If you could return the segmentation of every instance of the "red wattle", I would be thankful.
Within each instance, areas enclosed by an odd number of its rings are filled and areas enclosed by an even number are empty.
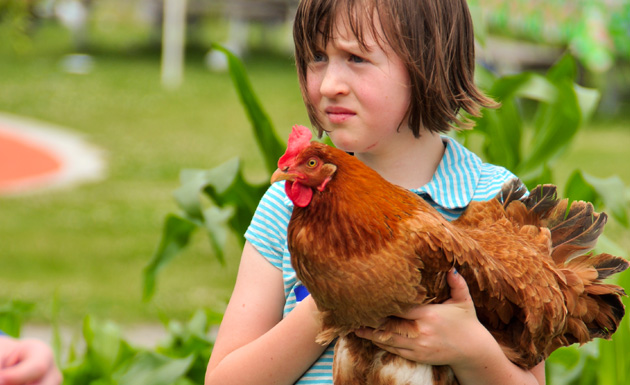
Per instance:
[[[285,191],[287,195],[296,206],[301,207],[306,207],[310,202],[313,196],[313,192],[311,188],[305,186],[298,182],[285,181]]]

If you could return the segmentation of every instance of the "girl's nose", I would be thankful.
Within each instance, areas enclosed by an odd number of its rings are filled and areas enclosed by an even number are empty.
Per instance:
[[[339,64],[330,62],[323,75],[320,87],[320,92],[324,97],[331,98],[338,96],[347,94],[349,91],[348,79],[343,73],[343,69]]]

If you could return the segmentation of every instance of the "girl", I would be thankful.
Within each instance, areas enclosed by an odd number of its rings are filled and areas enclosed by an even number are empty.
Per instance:
[[[477,116],[481,107],[496,107],[495,103],[479,92],[473,83],[474,47],[472,24],[465,0],[302,0],[298,8],[294,25],[296,61],[301,88],[310,119],[320,134],[325,132],[336,146],[353,154],[388,180],[418,193],[449,219],[455,219],[472,200],[490,200],[513,174],[503,168],[487,164],[453,140],[439,134],[449,131],[454,124],[466,129],[472,124],[458,115],[460,109]],[[332,346],[323,347],[314,343],[319,327],[316,307],[305,288],[296,280],[286,243],[286,231],[292,208],[281,182],[272,185],[261,201],[247,233],[237,280],[207,369],[206,384],[332,384]],[[418,307],[403,316],[418,323],[422,335],[415,340],[399,336],[383,345],[376,330],[358,329],[356,335],[374,341],[387,350],[413,361],[435,365],[451,365],[460,384],[544,384],[544,362],[527,372],[507,360],[498,344],[478,320],[465,281],[453,272],[448,279],[452,298],[445,303]]]

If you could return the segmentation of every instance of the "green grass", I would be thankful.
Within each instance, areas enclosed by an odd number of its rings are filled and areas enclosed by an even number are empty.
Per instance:
[[[105,151],[108,167],[106,180],[66,190],[45,192],[21,197],[0,197],[0,299],[20,299],[38,303],[34,320],[47,321],[54,292],[58,292],[62,307],[60,317],[63,322],[76,322],[87,312],[125,322],[153,320],[162,312],[170,317],[187,317],[197,306],[223,307],[230,294],[237,269],[239,252],[234,241],[225,268],[216,262],[204,234],[199,234],[192,248],[161,275],[157,295],[152,304],[141,303],[141,270],[153,253],[159,239],[163,217],[176,208],[171,193],[178,185],[178,174],[182,168],[210,168],[234,156],[240,156],[246,165],[246,177],[257,182],[265,180],[264,167],[228,74],[209,72],[203,65],[203,51],[188,52],[184,85],[176,91],[164,91],[160,85],[159,53],[128,50],[122,54],[95,53],[95,70],[87,75],[71,75],[59,71],[58,63],[68,46],[60,43],[64,34],[53,28],[45,32],[53,44],[20,56],[3,52],[0,62],[0,111],[33,118],[63,126],[85,135],[87,140]],[[307,124],[290,55],[254,55],[248,63],[254,85],[283,137],[294,123]]]
[[[184,85],[176,91],[166,91],[160,87],[159,54],[153,51],[128,47],[116,55],[109,49],[94,52],[95,64],[93,72],[87,75],[71,75],[59,71],[58,63],[63,54],[70,51],[69,37],[57,28],[48,26],[35,39],[31,50],[16,56],[0,46],[0,111],[29,117],[60,125],[83,134],[93,144],[105,150],[108,166],[107,179],[74,188],[15,197],[0,197],[0,300],[19,299],[37,303],[33,321],[48,322],[55,292],[61,304],[60,321],[75,325],[87,313],[124,323],[154,321],[161,315],[173,318],[187,317],[199,306],[222,309],[231,292],[237,269],[240,251],[234,238],[230,244],[226,266],[221,266],[212,255],[204,234],[199,233],[190,248],[161,273],[156,298],[149,305],[141,302],[141,272],[157,245],[164,215],[176,209],[171,193],[178,185],[178,174],[182,168],[210,168],[234,156],[244,159],[247,178],[258,183],[267,177],[247,121],[227,73],[211,73],[203,65],[203,51],[188,52]],[[555,168],[558,180],[563,182],[575,167],[599,177],[617,174],[630,185],[629,153],[630,135],[627,118],[604,124],[597,124],[582,132],[570,150]],[[293,124],[308,124],[298,87],[294,67],[289,55],[257,53],[248,58],[246,65],[255,89],[281,135],[284,139]],[[612,230],[625,249],[630,250],[628,231],[613,226]]]

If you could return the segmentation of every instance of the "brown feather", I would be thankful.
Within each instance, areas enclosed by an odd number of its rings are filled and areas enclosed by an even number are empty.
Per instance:
[[[312,201],[305,207],[295,207],[288,227],[288,244],[295,273],[310,292],[322,314],[323,329],[317,341],[326,344],[338,337],[343,348],[335,358],[335,381],[340,384],[371,383],[375,385],[393,383],[382,380],[378,367],[399,367],[406,373],[408,362],[396,362],[398,358],[355,336],[352,332],[359,327],[368,326],[380,330],[384,339],[396,334],[414,334],[413,324],[395,317],[418,305],[444,302],[450,294],[445,278],[448,271],[455,266],[467,282],[479,318],[497,340],[510,360],[524,368],[532,368],[559,347],[575,343],[584,343],[594,338],[611,338],[625,312],[619,296],[626,295],[619,286],[602,284],[601,280],[626,269],[629,265],[624,259],[606,254],[586,254],[594,245],[606,222],[606,215],[595,213],[589,203],[558,200],[555,185],[538,186],[526,198],[524,185],[518,180],[508,182],[494,200],[486,202],[472,202],[459,219],[449,222],[418,195],[389,183],[354,157],[320,143],[313,143],[291,160],[293,171],[303,173],[300,182],[313,187]],[[433,371],[434,383],[457,384],[450,369],[437,366]],[[335,170],[334,175],[321,175],[305,166],[306,161],[313,158]],[[325,188],[315,188],[327,177]],[[352,356],[352,370],[346,370],[349,360]]]

